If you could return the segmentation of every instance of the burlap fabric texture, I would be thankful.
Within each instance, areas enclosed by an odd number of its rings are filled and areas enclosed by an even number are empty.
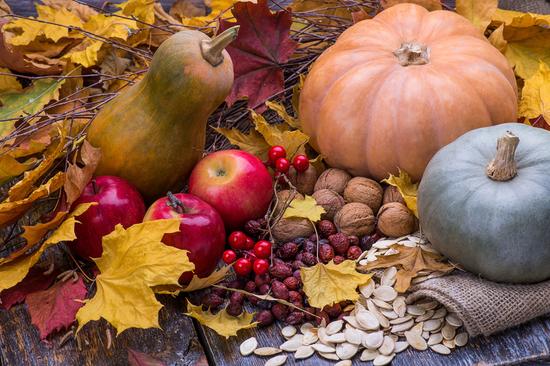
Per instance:
[[[436,300],[442,304],[449,310],[454,312],[463,320],[465,329],[470,336],[489,335],[523,323],[542,315],[550,313],[550,280],[536,284],[520,285],[497,283],[485,280],[471,274],[464,272],[455,271],[450,275],[425,281],[411,288],[412,293],[410,297],[415,299],[426,297]]]

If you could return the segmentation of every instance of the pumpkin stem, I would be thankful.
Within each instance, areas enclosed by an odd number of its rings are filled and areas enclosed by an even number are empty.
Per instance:
[[[220,34],[209,40],[203,40],[201,43],[201,50],[203,58],[207,61],[213,66],[217,66],[223,62],[224,58],[222,52],[229,44],[237,38],[238,32],[240,27],[239,25],[229,28]]]
[[[429,63],[429,55],[430,51],[427,46],[413,41],[414,42],[408,42],[401,44],[401,47],[392,53],[397,57],[399,64],[403,66],[416,65],[423,65]]]
[[[489,162],[486,168],[486,173],[489,178],[498,181],[506,181],[514,178],[517,174],[517,165],[515,159],[515,155],[516,149],[519,143],[519,138],[509,131],[507,131],[506,134],[497,140],[497,146],[495,158]]]

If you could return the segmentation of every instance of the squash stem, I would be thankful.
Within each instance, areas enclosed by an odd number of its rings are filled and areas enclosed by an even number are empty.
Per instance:
[[[515,159],[515,155],[516,149],[519,143],[519,138],[509,131],[507,131],[506,134],[497,140],[497,146],[495,158],[489,162],[486,168],[486,173],[489,178],[496,181],[507,181],[513,178],[517,175],[517,165]]]
[[[238,32],[240,27],[239,25],[229,28],[220,34],[209,40],[203,40],[201,43],[201,50],[203,58],[210,63],[214,67],[219,65],[223,62],[224,58],[222,51],[233,41],[237,38]]]
[[[397,57],[399,64],[403,66],[416,65],[423,65],[429,63],[429,55],[430,51],[427,46],[413,41],[414,42],[409,42],[403,43],[399,49],[392,52]]]

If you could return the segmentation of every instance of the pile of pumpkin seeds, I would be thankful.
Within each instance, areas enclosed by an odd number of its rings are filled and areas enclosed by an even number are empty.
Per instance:
[[[309,323],[305,323],[298,328],[290,325],[282,328],[281,332],[286,341],[277,347],[269,346],[259,347],[257,340],[253,337],[246,340],[240,345],[240,351],[243,356],[253,355],[267,357],[266,366],[276,366],[285,364],[290,352],[296,360],[308,358],[316,353],[323,358],[335,361],[337,366],[352,365],[351,359],[358,354],[361,361],[372,361],[375,366],[388,365],[396,355],[409,347],[419,351],[429,350],[445,355],[450,354],[454,348],[466,345],[469,337],[462,327],[462,322],[457,315],[449,311],[438,302],[425,299],[414,302],[398,294],[394,287],[396,281],[397,267],[390,267],[382,271],[376,271],[371,281],[359,288],[360,296],[359,301],[342,310],[351,312],[341,320],[324,323],[317,327]],[[379,256],[396,254],[396,250],[390,247],[394,244],[409,246],[420,246],[425,250],[434,252],[433,248],[417,234],[397,239],[382,239],[375,243],[370,250],[364,253],[358,260],[361,265],[373,261]],[[442,273],[425,271],[413,280],[413,284],[443,275]]]

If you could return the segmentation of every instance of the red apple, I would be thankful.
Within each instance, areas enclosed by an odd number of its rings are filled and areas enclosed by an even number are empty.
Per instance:
[[[194,168],[189,179],[189,192],[199,197],[214,207],[221,215],[228,229],[233,229],[241,227],[249,220],[256,219],[265,215],[273,195],[272,178],[264,164],[256,156],[240,150],[224,150],[212,153],[201,160]]]
[[[121,224],[126,228],[142,221],[145,211],[145,204],[138,190],[124,179],[114,176],[99,176],[92,179],[85,188],[81,196],[74,202],[73,207],[83,203],[94,202],[99,203],[91,207],[77,219],[82,223],[75,225],[75,232],[77,239],[69,246],[77,255],[85,259],[101,257],[102,251],[102,237],[112,232],[117,224]]]
[[[222,218],[214,208],[196,196],[182,193],[174,194],[169,193],[167,197],[160,198],[151,205],[145,214],[144,221],[173,218],[180,218],[181,223],[179,232],[164,235],[162,242],[171,246],[189,251],[188,257],[195,265],[194,273],[200,277],[206,277],[212,273],[223,254],[225,243],[225,230]],[[185,271],[180,278],[180,283],[184,284],[190,281],[193,273]]]

